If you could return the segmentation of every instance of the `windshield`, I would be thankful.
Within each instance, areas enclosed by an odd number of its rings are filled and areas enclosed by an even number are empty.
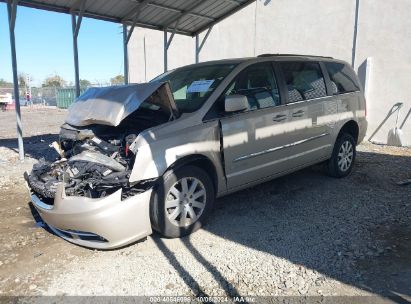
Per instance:
[[[178,108],[179,112],[193,112],[199,109],[227,75],[232,71],[236,64],[213,64],[215,65],[195,66],[188,68],[183,68],[164,73],[155,78],[151,82],[169,82],[177,108]]]

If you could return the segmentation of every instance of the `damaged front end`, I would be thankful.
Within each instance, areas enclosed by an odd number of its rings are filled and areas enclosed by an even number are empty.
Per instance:
[[[124,86],[112,88],[98,88],[84,94],[71,106],[66,122],[61,128],[59,140],[51,145],[60,155],[59,159],[53,162],[39,161],[33,168],[30,174],[24,175],[30,189],[33,203],[43,219],[55,233],[70,241],[87,247],[100,248],[116,248],[151,234],[151,227],[149,217],[149,205],[151,189],[156,180],[128,181],[138,152],[134,145],[140,132],[167,122],[176,118],[176,111],[168,85],[163,83]],[[164,101],[168,98],[169,106]]]
[[[52,204],[55,197],[57,186],[62,183],[64,186],[66,195],[71,196],[78,196],[92,198],[100,198],[111,194],[122,188],[122,199],[144,191],[151,185],[150,181],[146,181],[135,183],[130,183],[129,179],[136,155],[129,147],[133,143],[138,135],[133,133],[127,135],[119,134],[115,137],[106,141],[102,139],[89,129],[84,132],[68,125],[63,125],[60,134],[60,144],[54,143],[54,146],[60,147],[61,159],[51,163],[41,160],[33,166],[32,172],[28,177],[28,181],[30,188],[42,197],[44,201]],[[71,135],[67,139],[67,131]]]

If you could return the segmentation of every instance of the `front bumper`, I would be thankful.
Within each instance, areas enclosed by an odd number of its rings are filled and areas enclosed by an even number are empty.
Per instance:
[[[70,197],[65,195],[64,184],[58,184],[53,206],[43,203],[31,190],[30,192],[32,203],[45,223],[59,236],[70,242],[86,247],[100,249],[111,249],[120,247],[131,243],[150,235],[152,232],[149,213],[149,205],[152,189],[128,198],[122,201],[121,198],[121,189],[110,195],[102,198]]]

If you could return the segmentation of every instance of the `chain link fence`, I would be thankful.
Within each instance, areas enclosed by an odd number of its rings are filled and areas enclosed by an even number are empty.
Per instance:
[[[25,88],[19,88],[20,102],[21,106],[41,107],[42,106],[56,106],[60,108],[68,108],[69,105],[74,102],[76,97],[75,92],[76,91],[74,86],[69,86],[65,87],[32,87],[31,92]],[[0,108],[3,110],[14,109],[14,91],[13,87],[0,87]],[[91,84],[89,87],[100,87],[111,85],[108,83],[99,83],[97,84]],[[82,87],[80,92],[83,93],[88,87]]]

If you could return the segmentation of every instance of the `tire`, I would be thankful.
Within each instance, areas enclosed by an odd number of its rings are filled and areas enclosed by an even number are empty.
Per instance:
[[[199,229],[205,222],[213,207],[215,198],[215,190],[211,179],[205,171],[195,166],[190,165],[170,170],[163,175],[163,178],[154,189],[151,202],[150,215],[153,228],[164,236],[170,238],[175,238],[187,235]]]
[[[355,162],[356,154],[356,142],[352,135],[346,133],[342,133],[337,139],[333,149],[332,155],[328,162],[328,174],[333,177],[340,178],[348,176],[351,172],[353,168]]]

